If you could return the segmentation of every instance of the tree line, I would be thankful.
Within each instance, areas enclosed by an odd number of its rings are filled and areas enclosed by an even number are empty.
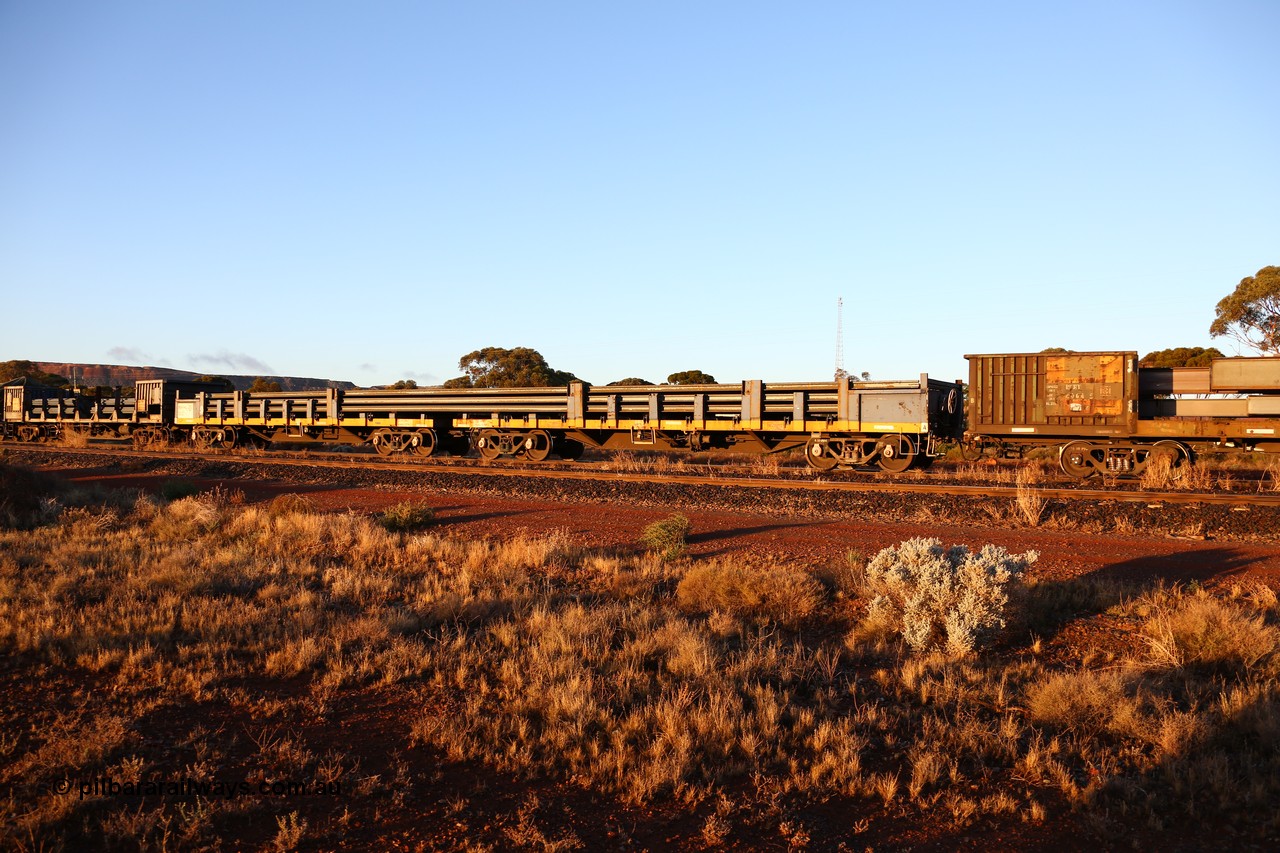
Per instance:
[[[463,374],[442,384],[447,388],[496,388],[566,386],[571,382],[581,380],[575,373],[552,368],[541,353],[534,349],[525,347],[510,348],[488,347],[465,354],[458,362]],[[716,383],[713,376],[700,370],[687,370],[669,374],[666,383],[683,385]],[[655,383],[636,377],[628,377],[607,384],[612,385],[650,385]],[[403,380],[391,387],[406,387],[401,384],[412,380]]]
[[[1266,266],[1253,275],[1242,279],[1233,291],[1217,303],[1209,330],[1212,337],[1228,337],[1245,347],[1265,356],[1280,356],[1280,266]],[[462,375],[444,382],[445,388],[491,388],[564,386],[580,378],[571,372],[552,368],[537,350],[525,347],[487,347],[467,353],[458,362]],[[1153,367],[1207,366],[1213,359],[1224,357],[1216,347],[1177,347],[1148,353],[1142,360],[1142,366]],[[24,377],[33,382],[56,388],[65,388],[70,384],[65,377],[42,371],[30,360],[0,361],[0,385]],[[673,385],[712,384],[717,380],[701,370],[685,370],[668,375],[666,382]],[[281,390],[278,382],[258,377],[249,390],[262,393]],[[628,377],[607,384],[612,385],[650,385],[655,383],[638,377]],[[403,379],[387,387],[399,389],[419,387],[414,380]],[[1053,347],[1044,352],[1067,352],[1063,348]],[[222,377],[201,377],[216,381]]]

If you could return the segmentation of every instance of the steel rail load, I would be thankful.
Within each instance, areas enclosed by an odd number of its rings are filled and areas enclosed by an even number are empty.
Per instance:
[[[726,450],[754,453],[774,453],[803,447],[810,465],[817,470],[873,463],[890,472],[929,464],[943,441],[959,439],[962,412],[960,385],[932,380],[922,374],[918,380],[887,382],[765,383],[760,380],[714,385],[592,386],[576,381],[566,387],[372,390],[274,393],[198,393],[176,400],[174,426],[202,445],[231,446],[248,441],[312,441],[334,443],[370,443],[380,454],[411,453],[428,457],[443,450],[460,455],[473,447],[483,458],[514,456],[540,462],[552,455],[576,459],[586,447],[613,449]]]
[[[1057,446],[1061,469],[1070,476],[1084,478],[1100,474],[1136,475],[1162,456],[1175,469],[1205,450],[1280,453],[1280,357],[1241,357],[1216,359],[1206,368],[1141,368],[1135,351],[968,355],[970,374],[964,447],[971,454],[1018,456],[1033,446]]]

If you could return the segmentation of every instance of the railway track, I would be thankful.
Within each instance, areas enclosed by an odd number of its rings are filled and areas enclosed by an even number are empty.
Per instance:
[[[394,460],[351,454],[300,455],[277,451],[267,454],[186,452],[182,451],[59,447],[25,445],[11,450],[74,456],[103,456],[209,463],[389,471],[505,478],[515,477],[575,481],[631,483],[769,490],[785,489],[807,492],[883,492],[924,495],[941,495],[1016,499],[1018,487],[999,484],[964,484],[891,480],[828,480],[809,476],[799,479],[762,475],[746,476],[716,471],[708,474],[616,471],[599,463],[573,462],[573,468],[484,463],[469,459]],[[1047,485],[1026,487],[1043,499],[1071,501],[1107,501],[1154,504],[1202,504],[1239,507],[1280,507],[1280,492],[1208,492],[1065,488]]]

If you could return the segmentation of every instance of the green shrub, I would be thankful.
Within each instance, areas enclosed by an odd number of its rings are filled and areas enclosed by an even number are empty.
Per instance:
[[[435,512],[428,504],[404,502],[387,509],[378,519],[379,524],[385,529],[392,532],[405,532],[422,529],[431,526],[435,521]]]
[[[684,515],[676,513],[663,520],[652,523],[646,527],[639,542],[652,550],[658,552],[666,559],[675,559],[684,552],[691,529],[691,523]]]

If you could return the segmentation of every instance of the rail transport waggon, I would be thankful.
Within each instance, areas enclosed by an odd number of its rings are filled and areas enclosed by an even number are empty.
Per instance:
[[[291,442],[370,444],[379,454],[477,454],[484,458],[514,457],[534,461],[578,458],[586,448],[767,453],[801,450],[814,470],[873,465],[893,473],[926,466],[950,445],[958,443],[967,454],[1016,458],[1037,447],[1056,447],[1061,469],[1070,476],[1137,475],[1161,458],[1176,469],[1203,451],[1280,453],[1280,357],[1225,357],[1198,368],[1145,368],[1134,351],[969,354],[969,383],[939,381],[922,374],[912,380],[766,383],[757,379],[734,384],[594,386],[575,381],[566,387],[479,389],[333,389],[297,392],[229,392],[215,384],[162,380],[140,381],[134,398],[94,398],[20,382],[5,386],[0,434],[7,440],[44,441],[72,433],[131,439],[138,445],[189,441],[206,448]]]
[[[178,380],[154,379],[137,381],[132,397],[116,393],[112,395],[80,394],[68,390],[49,387],[23,379],[7,383],[3,389],[3,407],[0,411],[0,438],[25,442],[48,441],[72,433],[103,437],[132,438],[138,443],[166,442],[183,438],[184,434],[175,428],[175,408],[179,394],[190,395],[221,390],[223,384]]]
[[[1237,357],[1214,359],[1208,367],[1143,368],[1135,351],[1106,352],[1056,352],[967,355],[970,367],[964,447],[969,453],[1016,457],[1037,446],[1057,447],[1060,465],[1066,474],[1082,478],[1103,474],[1137,475],[1161,456],[1176,469],[1202,451],[1280,453],[1280,357]]]
[[[23,441],[46,440],[74,431],[133,439],[137,445],[188,440],[205,448],[276,442],[369,443],[379,454],[460,455],[473,451],[484,458],[514,457],[535,461],[578,458],[586,448],[701,451],[713,449],[762,454],[802,449],[810,466],[823,472],[841,466],[876,465],[891,473],[928,465],[946,444],[960,439],[963,422],[963,384],[920,377],[911,380],[766,383],[757,379],[734,384],[597,386],[575,381],[566,387],[475,389],[372,389],[258,393],[170,383],[138,389],[138,400],[156,400],[150,404],[86,402],[60,392],[43,395],[31,387],[5,387],[4,437]]]

